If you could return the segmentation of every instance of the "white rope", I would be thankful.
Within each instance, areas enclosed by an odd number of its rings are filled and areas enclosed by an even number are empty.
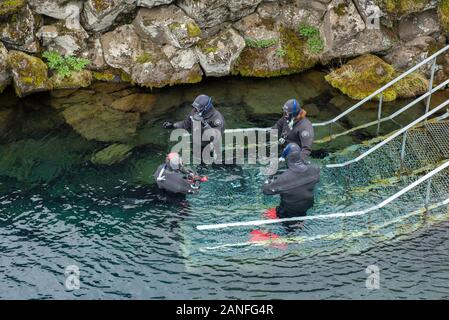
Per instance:
[[[327,168],[333,168],[344,167],[359,161],[363,159],[372,153],[393,140],[421,122],[427,119],[432,115],[445,107],[449,104],[449,100],[447,100],[441,104],[437,107],[433,109],[429,112],[425,114],[411,123],[390,136],[383,141],[357,157],[351,160],[347,161],[343,163],[333,164],[326,165]]]

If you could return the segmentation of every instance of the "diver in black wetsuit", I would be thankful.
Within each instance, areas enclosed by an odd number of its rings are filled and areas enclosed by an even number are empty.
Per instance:
[[[278,133],[280,138],[279,141],[280,146],[283,147],[289,143],[296,143],[301,149],[301,159],[305,161],[310,156],[314,139],[314,129],[311,122],[307,118],[307,112],[302,107],[301,102],[295,99],[289,99],[283,107],[284,116],[276,123],[273,129],[278,129]]]
[[[192,105],[193,109],[186,118],[182,121],[174,123],[167,121],[163,123],[164,128],[169,129],[183,129],[189,131],[191,134],[195,128],[194,122],[198,123],[201,130],[201,136],[204,131],[210,129],[216,129],[222,135],[224,134],[225,126],[225,121],[223,115],[217,110],[215,108],[212,102],[212,98],[206,95],[199,95],[195,100]],[[201,145],[203,148],[207,145],[213,140],[207,141],[201,141]]]
[[[166,159],[166,163],[159,166],[154,175],[158,188],[173,194],[180,194],[182,195],[198,193],[200,188],[200,183],[207,181],[207,177],[200,177],[196,175],[194,171],[183,166],[182,159],[178,153],[169,153]]]
[[[320,179],[320,168],[314,165],[306,164],[302,158],[301,148],[296,143],[290,143],[284,150],[281,159],[285,159],[288,169],[283,173],[275,177],[268,181],[263,185],[262,190],[265,195],[271,195],[280,194],[281,199],[281,203],[276,209],[277,218],[287,218],[292,217],[305,216],[307,211],[314,205],[314,193],[315,187]]]

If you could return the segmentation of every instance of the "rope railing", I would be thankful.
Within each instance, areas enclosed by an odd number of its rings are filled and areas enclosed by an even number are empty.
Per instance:
[[[345,218],[365,215],[373,211],[378,210],[386,206],[418,186],[427,181],[428,181],[430,186],[432,182],[432,177],[449,167],[449,160],[430,172],[388,198],[376,205],[363,210],[330,214],[322,215],[314,215],[279,219],[267,220],[260,220],[237,222],[223,223],[197,226],[197,230],[201,231],[222,229],[244,227],[252,227],[257,226],[279,224],[289,222],[294,222],[316,220],[327,220],[339,218]],[[445,204],[449,204],[449,198],[443,201]],[[429,199],[426,196],[426,206],[428,206]]]
[[[449,100],[446,101],[417,119],[412,122],[403,128],[397,131],[384,140],[368,150],[357,157],[353,159],[342,163],[325,165],[328,168],[334,168],[345,167],[351,164],[358,162],[390,142],[401,135],[407,133],[409,129],[415,126],[421,122],[427,120],[431,116],[437,112],[441,110],[449,104]]]

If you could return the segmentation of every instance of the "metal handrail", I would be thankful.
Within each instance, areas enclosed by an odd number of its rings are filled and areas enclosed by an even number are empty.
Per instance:
[[[425,99],[429,97],[436,92],[442,89],[449,84],[449,79],[448,79],[420,97],[388,116],[378,120],[372,121],[363,125],[358,126],[337,134],[333,134],[331,138],[336,138],[357,131],[357,130],[367,128],[374,125],[378,125],[378,126],[382,123],[387,121],[392,120],[420,102]],[[316,140],[315,143],[319,143]]]
[[[436,58],[440,55],[448,50],[449,50],[449,45],[448,45],[437,52],[412,68],[402,74],[364,99],[359,102],[352,107],[343,112],[339,115],[332,119],[328,121],[320,123],[315,123],[314,126],[325,126],[334,123],[348,114],[357,109],[370,100],[383,92],[387,89],[415,71],[428,63],[433,60],[435,66]],[[433,75],[432,78],[433,81]]]
[[[399,110],[393,115],[395,117],[417,103],[427,98],[426,107],[426,113],[429,111],[431,95],[449,83],[449,79],[434,89],[432,89],[436,67],[436,59],[442,54],[449,50],[449,45],[448,45],[424,60],[388,83],[364,99],[360,101],[351,107],[332,119],[324,122],[311,124],[315,127],[320,127],[330,125],[335,123],[342,118],[360,107],[398,82],[433,60],[431,78],[429,84],[429,89],[427,93],[415,100],[406,107]],[[245,128],[243,129],[231,129],[225,130],[225,133],[232,133],[250,131],[267,131],[272,128]],[[382,110],[383,96],[380,97],[379,105],[378,120],[368,125],[379,124],[382,122],[390,119],[390,117],[382,119],[380,119],[381,111]]]
[[[440,166],[417,180],[393,195],[376,205],[363,210],[330,214],[325,215],[305,216],[289,218],[269,220],[260,220],[240,222],[226,223],[207,225],[203,225],[197,226],[197,230],[205,231],[206,230],[223,229],[237,227],[244,227],[268,225],[290,222],[294,222],[310,220],[326,220],[338,218],[345,218],[349,217],[362,216],[376,210],[381,209],[416,187],[426,181],[432,182],[432,178],[437,174],[446,169],[449,168],[449,160]],[[442,203],[449,204],[449,197]],[[428,195],[426,201],[426,208],[428,205]],[[429,186],[427,190],[431,190]]]
[[[424,121],[429,117],[445,107],[449,104],[449,100],[446,101],[417,119],[412,122],[411,123],[390,136],[383,141],[368,150],[357,157],[351,160],[347,161],[343,163],[326,165],[327,168],[331,168],[344,167],[359,161],[363,159],[372,153],[404,133],[405,133],[411,128],[423,121]]]

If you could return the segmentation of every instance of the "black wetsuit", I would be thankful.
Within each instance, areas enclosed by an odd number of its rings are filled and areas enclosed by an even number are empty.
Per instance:
[[[209,128],[213,128],[218,130],[223,136],[225,128],[225,122],[224,118],[220,112],[213,107],[209,111],[202,116],[203,121],[201,125],[202,130],[205,130]],[[188,116],[182,121],[174,123],[174,129],[184,129],[192,133],[193,127],[193,121],[201,121],[199,120],[194,120],[196,115],[196,111],[192,110]],[[201,141],[202,148],[211,142],[210,141]]]
[[[283,173],[264,185],[262,188],[263,194],[270,195],[280,194],[281,202],[276,211],[279,217],[282,218],[302,216],[306,215],[307,210],[311,208],[314,204],[314,192],[316,184],[320,181],[320,167],[313,165],[305,164],[301,161],[289,166],[289,168]]]
[[[166,164],[161,164],[158,168],[154,174],[155,179],[159,189],[161,189],[174,194],[190,194],[197,193],[199,189],[198,185],[191,180],[188,177],[191,172],[185,169],[177,170],[173,170]]]
[[[284,138],[286,142],[285,145],[289,143],[294,143],[298,144],[301,148],[301,159],[306,160],[310,156],[314,139],[314,129],[311,122],[306,118],[300,120],[294,123],[292,128],[290,130],[289,121],[283,116],[276,124],[273,128],[278,130],[279,138]]]

